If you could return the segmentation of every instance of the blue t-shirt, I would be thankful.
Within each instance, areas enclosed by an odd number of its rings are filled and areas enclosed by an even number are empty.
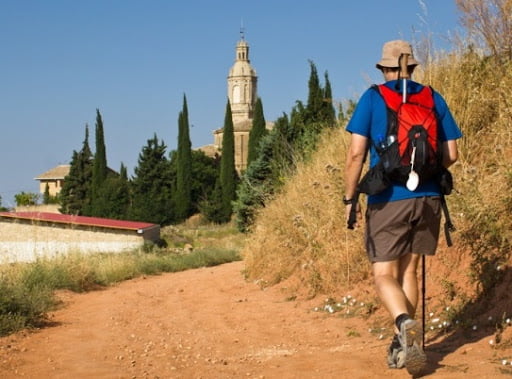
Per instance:
[[[370,139],[370,167],[373,167],[379,160],[373,141],[377,141],[387,133],[387,112],[385,103],[378,91],[370,88],[362,95],[346,128],[349,132],[361,135]],[[435,196],[440,194],[439,187],[435,181],[429,181],[422,184],[414,191],[410,191],[403,185],[399,183],[394,183],[385,190],[376,195],[368,196],[368,203],[371,204],[401,200],[411,198],[427,196]],[[451,113],[445,101],[441,95],[434,91],[434,100],[435,108],[439,118],[440,123],[439,128],[439,137],[440,141],[447,141],[461,138],[462,134]],[[408,79],[407,84],[407,93],[419,93],[424,86]],[[402,93],[402,80],[395,80],[384,83],[387,87],[394,90],[399,93]]]

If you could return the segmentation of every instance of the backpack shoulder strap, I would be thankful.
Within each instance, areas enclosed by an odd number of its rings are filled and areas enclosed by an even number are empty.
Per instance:
[[[399,108],[402,103],[402,96],[400,93],[396,92],[388,87],[384,84],[381,84],[377,86],[378,91],[382,97],[387,107],[391,109],[396,112]]]
[[[408,102],[430,108],[434,108],[434,94],[433,89],[429,86],[425,86],[418,92],[410,95],[408,99]]]

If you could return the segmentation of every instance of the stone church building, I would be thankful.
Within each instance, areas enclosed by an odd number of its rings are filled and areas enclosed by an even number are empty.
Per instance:
[[[227,80],[227,87],[228,97],[231,107],[234,130],[235,164],[236,170],[240,173],[247,168],[247,164],[249,133],[252,127],[254,108],[258,98],[257,87],[257,77],[256,72],[250,63],[249,54],[249,45],[242,34],[242,39],[236,44],[235,63],[231,68]],[[221,128],[214,131],[214,144],[199,148],[210,156],[220,153],[222,147],[223,129]],[[271,130],[273,123],[271,122],[267,122],[266,128]]]

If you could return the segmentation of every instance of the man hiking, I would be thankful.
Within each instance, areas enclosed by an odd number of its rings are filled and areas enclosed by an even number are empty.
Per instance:
[[[361,97],[346,129],[352,135],[346,161],[345,181],[346,187],[344,201],[348,221],[353,204],[357,217],[354,224],[348,227],[357,227],[361,217],[359,205],[356,200],[359,192],[370,193],[367,198],[365,242],[368,257],[371,263],[377,294],[394,321],[395,335],[388,351],[388,365],[392,368],[406,368],[411,375],[419,375],[426,365],[426,357],[423,347],[423,332],[421,324],[414,319],[419,296],[417,274],[417,268],[421,255],[435,255],[440,228],[442,192],[437,175],[423,177],[416,175],[418,154],[424,154],[425,149],[420,149],[420,135],[423,131],[426,136],[422,141],[439,140],[439,165],[447,168],[458,159],[456,140],[463,136],[442,96],[429,88],[409,79],[418,63],[414,58],[411,45],[407,41],[395,40],[384,43],[382,51],[382,58],[375,66],[383,73],[385,84],[367,89]],[[420,125],[417,130],[407,131],[405,138],[418,138],[419,142],[413,141],[409,150],[408,163],[405,168],[407,181],[399,179],[400,175],[389,175],[382,169],[381,175],[388,180],[377,193],[361,190],[359,183],[366,154],[370,150],[370,167],[381,167],[383,157],[381,149],[386,150],[386,145],[403,142],[397,141],[401,126],[399,104],[393,109],[389,98],[400,96],[396,103],[407,103],[410,96],[433,101],[432,112],[435,116],[433,123],[434,133]],[[395,129],[391,134],[389,124],[394,116]],[[407,65],[399,69],[404,58]],[[402,74],[406,66],[407,75]]]

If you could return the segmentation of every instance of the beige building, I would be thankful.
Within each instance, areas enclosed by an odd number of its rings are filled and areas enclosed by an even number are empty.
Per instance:
[[[39,190],[41,194],[45,194],[44,193],[48,184],[49,192],[50,196],[56,196],[61,190],[64,182],[64,178],[69,174],[70,169],[70,165],[59,165],[45,172],[34,178],[34,179],[39,181]]]
[[[39,181],[39,193],[44,194],[47,186],[49,187],[49,196],[55,196],[61,192],[64,182],[65,177],[69,174],[71,165],[59,165],[33,178]],[[115,175],[119,175],[117,172],[107,167],[108,172]]]

